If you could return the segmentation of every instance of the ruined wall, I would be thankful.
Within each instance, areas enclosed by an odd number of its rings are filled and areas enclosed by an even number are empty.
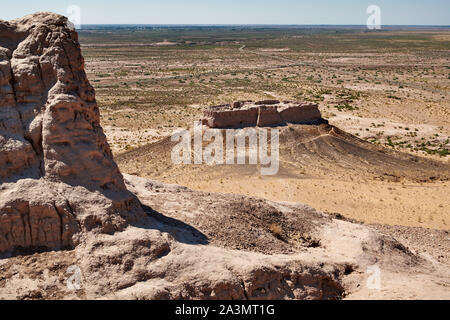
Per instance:
[[[283,122],[281,115],[278,111],[277,106],[268,106],[264,105],[259,107],[258,108],[258,119],[256,125],[260,127],[271,126],[276,126],[282,124]]]
[[[317,104],[310,103],[310,104],[305,103],[298,106],[288,106],[280,108],[279,110],[282,120],[287,123],[313,123],[316,121],[321,120],[322,117]]]
[[[277,126],[284,125],[288,123],[296,123],[303,124],[318,123],[323,120],[317,104],[310,103],[282,102],[275,100],[266,100],[257,102],[247,101],[236,102],[232,105],[224,105],[211,107],[207,108],[204,112],[203,124],[211,128],[236,128],[256,126],[262,127],[271,126]]]
[[[212,128],[242,127],[255,126],[258,118],[258,108],[256,107],[245,109],[237,109],[231,110],[216,108],[206,110],[204,114],[205,116],[203,123],[208,126]]]

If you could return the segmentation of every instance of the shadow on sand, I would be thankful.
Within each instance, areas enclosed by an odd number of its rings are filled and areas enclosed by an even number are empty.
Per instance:
[[[185,223],[181,221],[164,215],[148,206],[142,204],[142,207],[150,219],[150,223],[141,224],[141,223],[134,225],[135,227],[158,230],[163,233],[167,233],[171,235],[176,241],[186,244],[193,245],[206,245],[210,243],[206,235],[192,226]]]

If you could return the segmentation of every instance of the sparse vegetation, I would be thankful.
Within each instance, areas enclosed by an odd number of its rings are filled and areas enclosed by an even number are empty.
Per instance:
[[[357,29],[333,30],[296,28],[280,29],[236,28],[174,27],[157,29],[149,28],[135,29],[85,29],[80,32],[80,41],[88,46],[83,47],[88,75],[96,90],[98,103],[102,113],[102,124],[130,132],[131,140],[115,138],[109,139],[115,152],[125,151],[126,146],[136,147],[158,139],[154,132],[143,133],[147,128],[160,128],[163,135],[178,127],[188,127],[201,116],[202,107],[242,100],[280,99],[316,102],[325,108],[358,117],[378,117],[383,114],[405,124],[398,127],[405,133],[388,141],[389,130],[383,123],[363,127],[361,138],[371,142],[426,156],[446,156],[442,137],[433,140],[435,133],[420,132],[411,124],[422,119],[415,111],[423,107],[427,115],[442,122],[450,119],[448,66],[432,67],[426,64],[430,57],[444,57],[449,44],[435,39],[432,32],[426,33],[386,31],[382,34],[361,32]],[[417,53],[408,64],[401,63],[405,54],[413,50]],[[422,147],[413,141],[423,137],[432,144]],[[332,112],[323,112],[327,118],[340,117]],[[348,120],[339,124],[345,131]],[[153,45],[168,40],[168,45]],[[122,45],[123,39],[127,39],[127,46]],[[432,92],[439,92],[435,99]],[[371,130],[382,127],[383,131]]]
[[[281,239],[283,235],[283,231],[281,226],[277,224],[274,223],[270,225],[270,232],[276,237],[280,239]]]

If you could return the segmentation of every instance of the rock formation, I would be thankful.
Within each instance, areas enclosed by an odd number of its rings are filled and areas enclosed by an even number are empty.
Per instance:
[[[286,101],[282,102],[275,100],[267,100],[258,102],[248,101],[239,101],[232,104],[208,107],[204,112],[203,124],[211,128],[233,128],[252,127],[256,126],[263,127],[277,126],[284,125],[288,123],[307,124],[316,124],[324,121],[322,118],[317,104],[311,103],[302,103]]]
[[[96,103],[94,90],[87,79],[76,33],[65,17],[54,14],[39,13],[8,22],[0,20],[0,183],[0,253],[20,247],[43,247],[56,248],[73,246],[76,241],[74,236],[82,230],[97,228],[105,232],[119,231],[134,214],[139,214],[140,205],[133,195],[126,190],[122,177],[114,161],[104,134],[99,123],[99,111]]]

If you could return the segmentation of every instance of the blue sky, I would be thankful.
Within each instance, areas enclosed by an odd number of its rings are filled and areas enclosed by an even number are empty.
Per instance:
[[[174,0],[128,0],[124,1],[106,0],[18,0],[3,2],[0,14],[0,19],[9,20],[37,11],[51,11],[67,15],[66,10],[69,5],[78,5],[81,9],[81,24],[357,24],[361,25],[365,24],[367,19],[366,9],[370,4],[378,5],[381,9],[382,25],[450,25],[450,0],[314,0]]]

